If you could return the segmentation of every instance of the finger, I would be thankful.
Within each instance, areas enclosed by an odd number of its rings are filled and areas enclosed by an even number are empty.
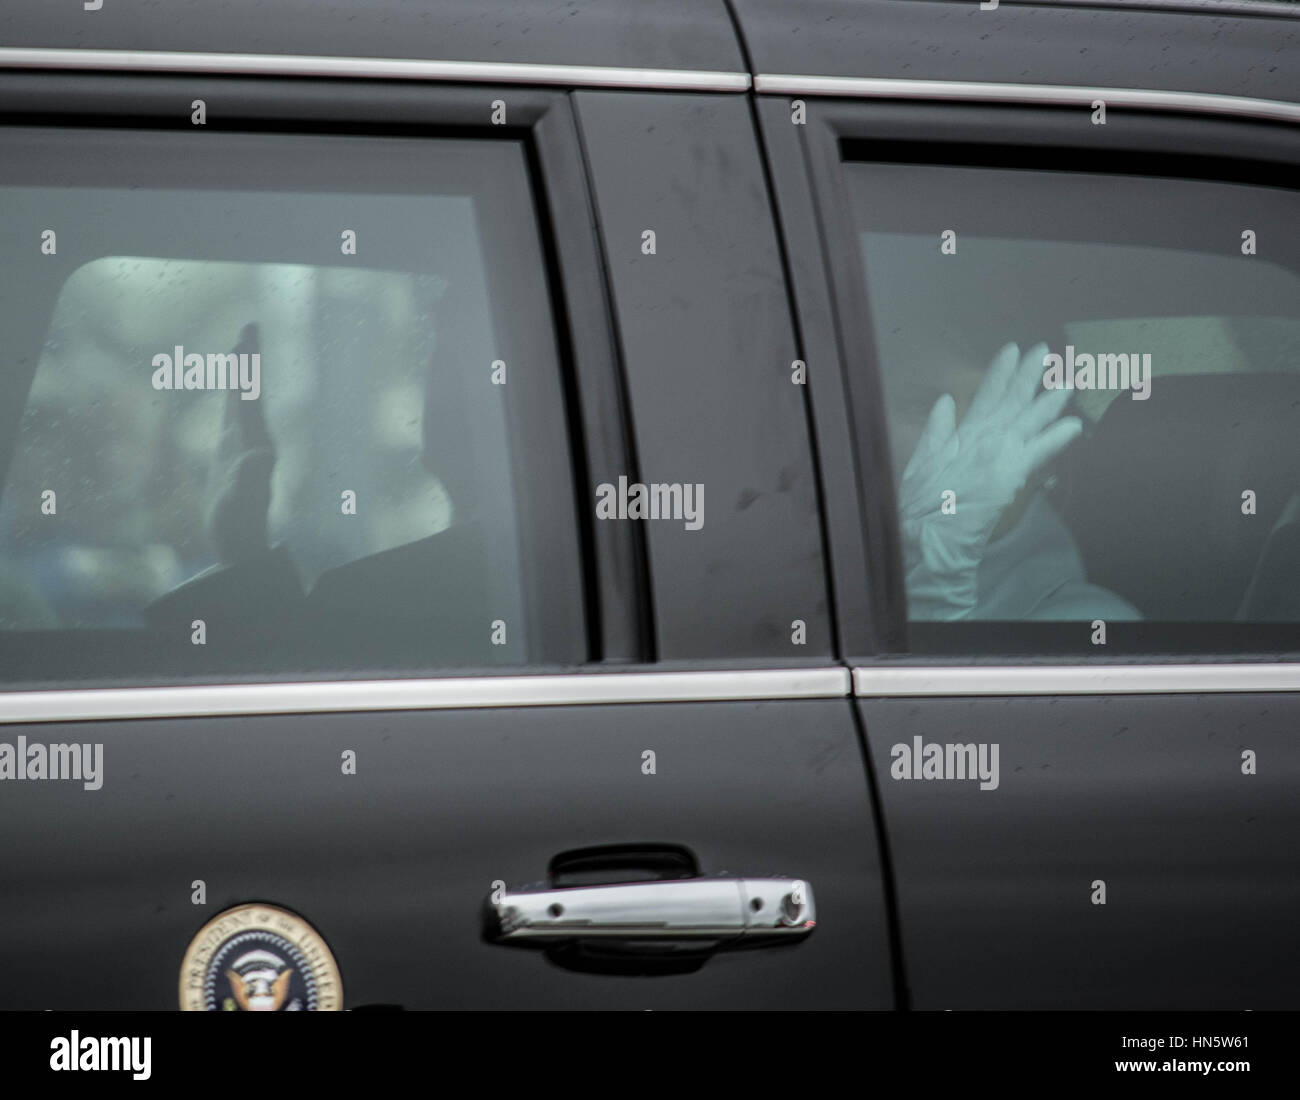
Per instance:
[[[936,401],[929,414],[925,427],[904,473],[905,478],[909,475],[920,465],[929,463],[940,453],[955,431],[955,401],[951,395],[945,393]]]
[[[244,327],[231,354],[236,357],[233,365],[228,367],[217,456],[224,467],[251,449],[273,447],[257,400],[249,401],[243,400],[239,380],[239,355],[245,354],[251,355],[259,350],[258,328],[255,323]]]
[[[1018,430],[1022,438],[1031,439],[1059,417],[1071,400],[1074,391],[1063,388],[1044,390],[1022,414],[1017,423]]]
[[[1025,448],[1026,466],[1026,477],[1060,453],[1081,434],[1083,426],[1081,418],[1071,416],[1063,418],[1049,427],[1027,443]]]
[[[238,386],[232,386],[228,397],[235,403],[226,408],[234,416],[238,438],[238,449],[240,453],[255,449],[267,449],[274,453],[274,446],[265,422],[260,399],[246,400]],[[260,332],[256,322],[245,325],[234,351],[235,355],[260,353]]]
[[[1035,394],[1040,385],[1044,370],[1043,360],[1048,352],[1048,344],[1039,342],[1029,349],[1019,363],[1015,376],[1009,387],[1009,396],[1018,411],[1032,402]]]
[[[1001,405],[1008,383],[1014,374],[1020,358],[1018,345],[1012,341],[1000,349],[994,357],[976,393],[966,417],[967,422],[988,418]]]

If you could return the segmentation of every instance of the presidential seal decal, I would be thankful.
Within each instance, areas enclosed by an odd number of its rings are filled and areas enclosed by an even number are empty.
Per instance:
[[[267,904],[246,904],[225,911],[206,923],[190,943],[183,960],[179,988],[181,1009],[189,1011],[336,1011],[342,1009],[342,987],[338,966],[323,938],[305,920],[285,910]]]

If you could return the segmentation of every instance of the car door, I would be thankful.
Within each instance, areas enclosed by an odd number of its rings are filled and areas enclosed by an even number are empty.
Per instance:
[[[840,629],[853,660],[858,708],[877,778],[899,915],[907,1000],[915,1008],[1257,1009],[1295,1007],[1299,755],[1293,735],[1297,694],[1294,533],[1297,292],[1295,85],[1276,68],[1247,83],[1218,63],[1295,37],[1295,22],[1132,11],[1097,21],[1080,10],[1025,6],[928,25],[953,50],[942,69],[892,45],[927,4],[819,5],[837,31],[792,39],[770,4],[741,2],[806,351],[825,473]],[[1020,468],[1028,490],[1001,492],[980,448],[1058,430],[1050,455]],[[1159,78],[1116,51],[1074,48],[1114,40],[1159,32],[1170,45]],[[868,59],[847,46],[869,15],[876,17]]]
[[[13,288],[4,307],[3,497],[3,832],[0,949],[5,1008],[225,1008],[723,1008],[890,1007],[896,994],[875,812],[844,666],[833,644],[812,449],[780,260],[741,64],[728,29],[727,48],[681,72],[649,71],[596,35],[589,44],[654,94],[570,90],[609,76],[565,67],[522,75],[512,64],[391,70],[357,59],[313,80],[294,57],[243,58],[240,76],[221,76],[221,55],[165,60],[173,75],[138,76],[149,55],[82,62],[59,51],[26,53],[4,82],[2,243]],[[639,485],[657,502],[653,519],[631,504]],[[618,162],[645,170],[626,193]],[[742,937],[757,951],[712,951]],[[660,37],[639,58],[664,59]]]

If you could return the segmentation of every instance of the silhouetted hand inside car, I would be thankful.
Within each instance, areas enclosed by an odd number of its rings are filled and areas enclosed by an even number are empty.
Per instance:
[[[268,548],[268,515],[271,492],[271,477],[276,459],[274,446],[266,426],[260,400],[243,400],[238,387],[232,387],[227,395],[221,432],[212,477],[211,504],[207,519],[207,529],[221,565],[236,565],[265,554]],[[259,332],[257,324],[249,323],[241,332],[233,354],[252,354],[259,351]]]
[[[899,493],[899,510],[910,618],[951,620],[964,617],[974,609],[978,596],[977,573],[986,545],[1003,512],[1036,470],[1067,447],[1083,430],[1079,417],[1060,417],[1072,394],[1068,389],[1043,390],[1041,383],[1047,344],[1037,344],[1021,357],[1017,343],[1008,343],[994,357],[960,426],[956,422],[956,404],[949,393],[934,404],[917,447],[905,469]]]

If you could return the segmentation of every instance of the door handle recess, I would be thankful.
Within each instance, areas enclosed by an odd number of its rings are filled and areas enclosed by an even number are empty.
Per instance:
[[[817,924],[812,887],[802,879],[713,877],[580,887],[504,890],[488,898],[486,936],[496,943],[547,946],[590,940],[606,942],[631,941],[681,942],[721,948],[786,943],[808,936]]]

